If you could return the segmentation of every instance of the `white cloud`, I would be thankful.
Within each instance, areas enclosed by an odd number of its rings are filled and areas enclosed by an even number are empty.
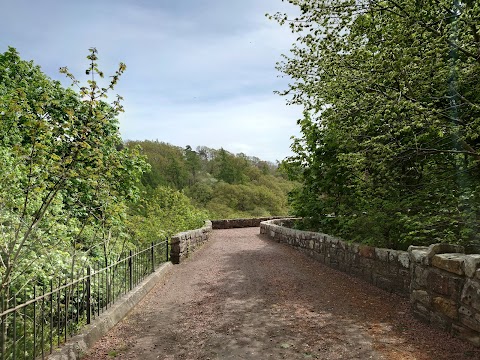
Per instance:
[[[49,76],[59,80],[58,67],[67,65],[80,79],[84,79],[87,49],[94,46],[99,50],[100,66],[109,76],[121,60],[127,64],[127,70],[115,91],[124,96],[126,112],[121,118],[121,132],[126,139],[156,139],[182,146],[204,145],[217,148],[222,147],[233,152],[242,152],[268,160],[281,159],[289,154],[290,136],[298,133],[296,122],[301,113],[300,109],[285,107],[285,100],[273,94],[273,90],[283,90],[287,85],[285,80],[276,78],[275,62],[281,60],[280,53],[287,53],[294,38],[289,30],[264,17],[265,12],[283,11],[290,6],[279,0],[186,0],[177,2],[169,1],[139,0],[80,1],[46,0],[42,1],[16,0],[9,3],[5,10],[10,15],[0,21],[0,52],[10,45],[18,48],[23,58],[35,60]]]
[[[301,114],[299,108],[283,106],[284,100],[276,97],[264,96],[250,97],[246,96],[213,104],[197,105],[190,105],[180,109],[174,105],[167,105],[163,107],[141,108],[132,109],[127,102],[126,107],[127,112],[121,119],[121,130],[130,139],[157,139],[183,147],[189,144],[193,147],[200,145],[216,148],[222,147],[234,153],[243,152],[248,155],[271,161],[280,160],[290,154],[289,147],[291,135],[298,135],[296,121]],[[145,119],[152,114],[157,114],[156,118]]]

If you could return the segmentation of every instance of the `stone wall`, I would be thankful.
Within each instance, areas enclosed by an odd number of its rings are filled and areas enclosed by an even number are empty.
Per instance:
[[[202,228],[183,232],[179,233],[175,235],[171,238],[171,248],[170,259],[173,264],[179,264],[182,260],[186,258],[198,247],[207,241],[212,230],[212,222],[207,220]]]
[[[170,260],[175,264],[179,264],[181,260],[187,258],[197,247],[206,242],[212,229],[225,229],[251,227],[259,227],[261,222],[272,219],[279,219],[283,217],[265,217],[261,218],[239,219],[226,219],[209,221],[207,220],[202,228],[179,233],[173,236],[170,243]]]
[[[294,247],[311,257],[329,266],[361,278],[385,290],[399,294],[405,297],[409,297],[410,277],[410,262],[408,252],[385,249],[351,243],[320,233],[297,230],[281,226],[291,223],[291,219],[282,219],[262,222],[260,226],[260,232],[277,241]]]
[[[212,220],[212,225],[213,229],[227,229],[236,228],[255,227],[259,227],[261,222],[274,219],[285,219],[285,217],[263,217],[261,218],[255,218],[241,219],[243,218],[235,219],[230,219]]]
[[[432,325],[474,344],[480,347],[480,254],[465,255],[463,247],[449,244],[435,244],[428,247],[411,246],[407,252],[373,247],[351,243],[324,234],[297,230],[280,226],[291,225],[292,219],[261,222],[260,232],[270,238],[294,247],[321,262],[332,267],[359,277],[381,288],[410,298],[411,308],[416,316]]]
[[[411,260],[411,275],[412,279],[411,288],[411,306],[416,316],[435,326],[480,346],[480,254],[470,255],[463,254],[465,250],[460,246],[444,244],[436,244],[429,247],[418,247],[410,246],[409,251]]]

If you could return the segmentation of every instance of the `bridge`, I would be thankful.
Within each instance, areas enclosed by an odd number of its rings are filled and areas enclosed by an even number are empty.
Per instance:
[[[466,343],[413,318],[407,298],[385,291],[366,282],[326,266],[283,244],[275,242],[260,234],[259,227],[236,229],[214,230],[207,242],[178,265],[173,266],[169,272],[127,316],[96,343],[86,354],[85,360],[119,359],[367,359],[480,359],[480,350]]]

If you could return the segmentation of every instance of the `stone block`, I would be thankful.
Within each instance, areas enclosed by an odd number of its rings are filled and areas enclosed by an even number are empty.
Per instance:
[[[409,279],[404,279],[403,282],[403,286],[401,290],[401,291],[404,296],[408,297],[410,293],[410,289],[411,283]]]
[[[480,312],[480,284],[478,281],[469,279],[465,284],[461,296],[461,301],[462,303],[471,307]]]
[[[445,253],[441,254],[435,255],[431,258],[431,265],[433,266],[449,272],[454,273],[458,275],[464,275],[464,256],[460,254],[454,253]]]
[[[433,244],[428,247],[427,254],[426,253],[427,259],[427,264],[430,264],[433,257],[438,254],[451,253],[464,253],[464,247],[459,245],[455,245],[443,243],[436,243],[438,244]]]
[[[449,279],[447,276],[443,276],[437,273],[432,271],[428,271],[427,276],[427,288],[432,291],[436,293],[445,295],[449,295],[450,291],[449,290]]]
[[[354,254],[358,254],[359,252],[360,245],[355,243],[351,243],[353,244],[350,244],[350,248],[351,250]]]
[[[464,271],[466,276],[470,277],[474,277],[477,271],[480,267],[480,254],[475,254],[471,255],[465,255],[464,260]]]
[[[414,268],[413,274],[413,278],[414,282],[422,287],[426,287],[427,285],[427,276],[429,272],[427,269],[422,266],[418,265],[415,265]]]
[[[456,336],[467,341],[468,341],[476,346],[480,346],[480,334],[477,332],[471,329],[456,324],[452,324],[452,334]]]
[[[468,308],[464,306],[460,306],[458,312],[459,310],[459,314],[469,317],[472,316],[473,312]]]
[[[439,312],[444,315],[452,319],[456,319],[458,318],[458,314],[457,305],[455,301],[442,297],[434,297],[432,300],[432,304],[435,311]]]
[[[389,262],[394,262],[398,259],[398,255],[399,251],[395,250],[388,249],[390,250],[388,250],[389,254]]]
[[[449,321],[443,316],[439,314],[435,313],[431,313],[430,318],[430,324],[436,327],[445,331],[448,330],[449,324],[450,326],[450,321]]]
[[[399,268],[397,263],[389,263],[388,268],[389,272],[389,276],[396,277],[399,271]]]
[[[431,304],[431,298],[427,291],[423,290],[413,290],[410,297],[411,301],[421,302],[420,303],[426,306],[430,306]]]
[[[360,257],[361,256],[365,258],[372,259],[375,257],[375,248],[367,245],[360,245],[359,250]]]
[[[411,275],[409,270],[401,269],[398,271],[398,275],[409,280],[410,281],[411,276],[409,275]]]
[[[426,258],[428,249],[427,247],[415,246],[409,246],[408,251],[410,259],[410,261],[420,264],[425,264],[426,262]]]
[[[317,253],[319,252],[314,252],[312,256],[312,258],[319,262],[324,263],[324,259],[323,254]]]
[[[379,248],[375,248],[375,255],[377,259],[383,262],[388,262],[388,258],[389,254],[387,249]]]
[[[467,327],[480,333],[480,322],[475,318],[471,316],[460,316],[460,322]]]
[[[430,320],[430,311],[423,305],[417,302],[414,306],[413,309],[414,314],[422,320],[428,322],[429,324]]]
[[[378,260],[374,260],[373,263],[373,271],[378,274],[380,274],[384,276],[389,276],[390,274],[390,270],[388,264]]]
[[[352,266],[350,269],[350,273],[358,277],[361,277],[362,275],[362,269],[360,267],[356,266]]]
[[[427,289],[433,292],[451,297],[451,298],[456,299],[460,296],[464,281],[463,278],[457,277],[453,275],[445,274],[441,274],[440,272],[429,270],[427,276]]]
[[[360,261],[359,262],[360,266],[369,271],[371,271],[371,269],[373,266],[374,260],[370,259],[371,258],[360,257]]]
[[[407,269],[410,267],[410,258],[408,252],[407,252],[401,251],[403,252],[398,252],[398,261],[401,265],[403,267]]]

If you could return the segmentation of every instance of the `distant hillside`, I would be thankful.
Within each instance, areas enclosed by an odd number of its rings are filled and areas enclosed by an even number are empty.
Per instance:
[[[146,141],[127,141],[126,146],[131,147],[140,146],[142,154],[146,156],[148,162],[151,166],[151,170],[143,175],[142,182],[146,194],[150,193],[159,186],[165,186],[180,191],[190,199],[193,205],[200,209],[206,210],[211,218],[226,218],[283,215],[288,215],[287,197],[288,193],[293,187],[293,183],[285,178],[278,169],[276,164],[242,154],[233,154],[223,149],[214,149],[203,146],[198,147],[194,150],[189,146],[182,148],[162,142],[144,140]]]

